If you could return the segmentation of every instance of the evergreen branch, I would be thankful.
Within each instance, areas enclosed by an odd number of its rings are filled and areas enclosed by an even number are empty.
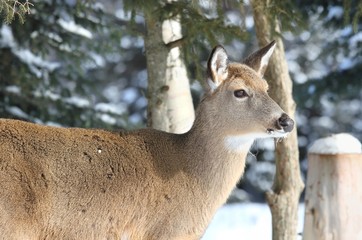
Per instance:
[[[16,0],[0,0],[0,13],[2,12],[6,13],[4,15],[5,21],[6,23],[10,23],[17,15],[21,23],[25,22],[24,21],[25,14],[30,14],[31,7],[35,6],[28,0],[25,1],[25,3],[22,3]]]

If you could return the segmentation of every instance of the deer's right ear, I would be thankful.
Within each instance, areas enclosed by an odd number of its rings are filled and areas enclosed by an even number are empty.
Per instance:
[[[208,77],[207,82],[209,86],[211,91],[213,91],[227,78],[228,74],[228,59],[227,54],[225,50],[222,46],[216,46],[213,50],[209,58],[208,63],[208,67],[207,71],[208,73]]]

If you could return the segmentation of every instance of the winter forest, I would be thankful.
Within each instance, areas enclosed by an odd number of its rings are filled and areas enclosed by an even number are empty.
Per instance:
[[[182,132],[171,119],[178,117],[192,123],[193,113],[204,93],[207,59],[213,47],[219,44],[225,47],[232,61],[240,61],[260,47],[254,13],[261,3],[267,2],[267,19],[278,31],[270,33],[272,37],[282,39],[290,76],[293,84],[293,97],[296,104],[295,119],[297,126],[300,173],[304,183],[308,166],[307,159],[307,150],[315,140],[336,133],[347,132],[362,141],[362,81],[360,72],[362,68],[362,0],[311,1],[217,0],[179,0],[171,1],[147,0],[106,0],[102,1],[50,0],[14,1],[0,0],[0,117],[18,119],[48,125],[66,127],[101,128],[110,130],[143,128],[147,126],[173,132]],[[262,234],[261,227],[271,228],[270,214],[266,204],[265,192],[271,189],[276,172],[275,157],[275,144],[273,140],[260,140],[254,144],[247,158],[245,173],[238,183],[222,213],[203,239],[240,239],[232,235],[241,233],[232,228],[248,228],[251,239],[272,239]],[[192,99],[182,99],[172,107],[182,109],[182,116],[167,116],[170,120],[163,121],[166,117],[149,109],[165,100],[164,96],[169,90],[161,78],[171,78],[175,75],[187,83],[176,88],[191,88]],[[243,215],[239,211],[250,212],[249,217],[231,221],[229,215]],[[219,225],[224,225],[229,222],[221,234],[217,233]],[[299,204],[303,207],[304,191]],[[169,70],[157,68],[165,65]]]

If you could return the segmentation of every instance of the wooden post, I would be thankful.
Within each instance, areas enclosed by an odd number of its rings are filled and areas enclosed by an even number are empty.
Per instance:
[[[303,240],[362,240],[362,163],[361,144],[357,139],[350,135],[346,134],[337,134],[327,138],[317,140],[310,149],[308,155],[308,174],[305,201],[305,215]]]

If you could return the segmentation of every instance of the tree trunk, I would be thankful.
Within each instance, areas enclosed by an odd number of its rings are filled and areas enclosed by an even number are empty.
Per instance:
[[[276,151],[275,155],[276,167],[276,173],[273,186],[271,191],[267,193],[266,197],[272,213],[273,236],[272,240],[287,240],[296,239],[297,235],[297,213],[300,194],[304,187],[300,174],[299,163],[299,157],[296,128],[282,141],[276,140]],[[265,75],[270,87],[270,95],[282,108],[291,117],[295,120],[295,103],[292,97],[292,83],[288,71],[287,63],[285,57],[284,48],[282,40],[278,34],[271,35],[274,33],[280,33],[276,16],[268,16],[268,0],[253,0],[252,3],[256,33],[260,46],[266,46],[274,37],[276,41],[276,47],[269,63],[267,71]]]
[[[172,19],[161,22],[154,12],[147,11],[145,14],[147,29],[147,35],[145,41],[147,63],[148,79],[148,126],[157,129],[169,132],[178,133],[184,133],[190,129],[194,120],[194,110],[186,68],[181,58],[181,52],[179,47],[174,45],[171,47],[165,44],[182,39],[181,30],[181,25],[177,18]]]

